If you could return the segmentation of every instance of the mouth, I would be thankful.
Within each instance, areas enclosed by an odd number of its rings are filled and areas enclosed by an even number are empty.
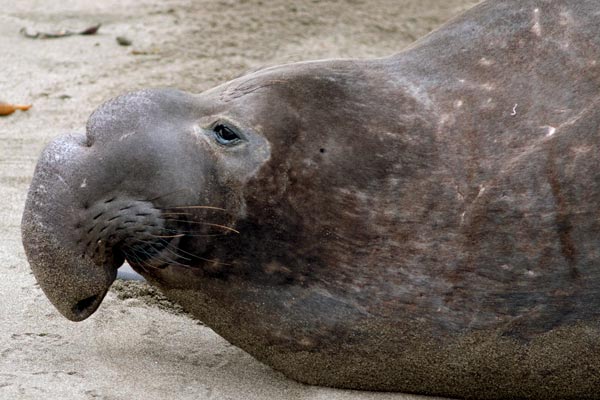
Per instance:
[[[165,237],[170,235],[165,234],[155,238],[151,241],[143,240],[137,240],[133,245],[120,249],[129,264],[136,270],[141,270],[144,272],[149,272],[154,269],[164,269],[171,265],[188,266],[184,261],[189,261],[189,258],[182,257],[177,245],[177,239],[184,237],[183,233],[175,237]]]
[[[212,240],[233,234],[239,234],[239,232],[231,226],[230,215],[221,208],[205,206],[179,206],[172,208],[162,208],[160,214],[160,232],[155,232],[145,237],[132,235],[121,242],[118,250],[133,269],[143,275],[150,274],[154,270],[161,270],[168,267],[197,268],[203,265],[214,263],[223,264],[219,261],[210,259],[208,248]],[[192,212],[201,208],[202,213]]]
[[[124,194],[107,193],[92,202],[83,201],[78,192],[56,180],[59,174],[43,172],[34,176],[22,220],[22,231],[23,245],[36,280],[50,301],[63,316],[72,321],[81,321],[92,315],[99,307],[116,277],[118,268],[127,260],[134,270],[146,278],[161,279],[168,276],[156,272],[168,267],[195,268],[206,265],[206,249],[213,244],[210,237],[227,235],[238,231],[228,226],[234,220],[230,213],[218,207],[200,206],[162,205],[154,200],[144,200]],[[48,187],[58,188],[48,193]],[[46,158],[54,159],[50,153]]]
[[[49,217],[54,218],[56,214],[33,212],[29,206],[26,210],[22,226],[25,249],[34,274],[45,294],[62,315],[72,321],[81,321],[92,315],[99,307],[116,277],[118,269],[126,260],[134,270],[151,281],[168,277],[156,272],[170,267],[191,269],[223,262],[207,259],[207,247],[211,246],[211,237],[223,236],[238,232],[229,225],[229,215],[220,211],[221,217],[200,213],[176,211],[166,208],[160,208],[147,201],[134,201],[110,197],[99,201],[79,213],[79,219],[64,223],[68,219],[61,216],[61,224],[45,222]],[[77,243],[73,247],[67,243]]]
[[[39,158],[28,193],[21,224],[22,243],[33,274],[46,296],[61,314],[72,321],[82,321],[97,310],[117,276],[117,270],[126,261],[145,277],[171,278],[171,274],[157,274],[156,270],[173,266],[186,268],[202,266],[207,247],[214,245],[209,237],[228,234],[230,230],[219,228],[233,221],[232,214],[219,206],[236,203],[232,200],[225,201],[220,192],[212,191],[201,173],[181,176],[182,167],[187,168],[186,160],[177,156],[184,142],[158,137],[157,126],[135,126],[136,134],[126,146],[118,140],[121,130],[103,123],[115,124],[114,114],[130,125],[132,112],[137,120],[141,109],[134,107],[131,113],[112,108],[116,103],[109,104],[88,123],[86,132],[63,135],[48,144]],[[145,92],[133,99],[143,99],[143,106],[152,103]],[[198,171],[211,161],[201,159]],[[189,205],[200,199],[207,205]],[[131,105],[129,99],[120,106]],[[213,206],[212,198],[219,202]]]

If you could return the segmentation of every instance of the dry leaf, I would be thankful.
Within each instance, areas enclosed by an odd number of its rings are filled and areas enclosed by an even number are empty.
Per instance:
[[[13,104],[0,102],[0,116],[4,116],[9,115],[13,113],[17,110],[26,111],[30,109],[32,105]]]
[[[93,35],[97,33],[101,25],[102,24],[98,24],[84,29],[83,31],[77,32],[67,30],[63,30],[54,32],[44,32],[32,31],[27,28],[21,28],[20,33],[25,37],[33,39],[49,39],[66,37],[74,35]]]

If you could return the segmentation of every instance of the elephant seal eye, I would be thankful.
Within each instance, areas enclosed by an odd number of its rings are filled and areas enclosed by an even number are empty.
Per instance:
[[[242,140],[239,134],[238,134],[231,128],[225,124],[219,123],[213,127],[213,131],[216,139],[219,144],[229,146],[234,145],[238,143]]]

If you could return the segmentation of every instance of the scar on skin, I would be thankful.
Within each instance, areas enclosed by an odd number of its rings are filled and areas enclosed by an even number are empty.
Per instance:
[[[121,137],[120,135],[119,141],[122,141],[130,136],[135,134],[137,132],[130,132],[125,134],[124,133]]]
[[[542,32],[540,22],[540,12],[539,8],[534,9],[533,21],[534,23],[531,30],[538,37],[542,35]]]
[[[477,198],[481,197],[484,193],[486,190],[485,186],[481,185],[480,184],[478,195],[477,193]]]

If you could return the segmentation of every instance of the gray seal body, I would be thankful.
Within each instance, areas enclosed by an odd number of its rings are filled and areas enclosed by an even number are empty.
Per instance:
[[[24,246],[36,278],[53,304],[70,320],[85,319],[97,309],[123,260],[222,336],[289,377],[306,383],[356,389],[389,390],[472,398],[599,398],[600,376],[600,159],[600,4],[594,0],[485,1],[395,56],[370,60],[328,60],[290,64],[261,70],[197,95],[166,89],[128,93],[101,106],[89,119],[85,133],[58,137],[42,154],[31,185],[22,224]]]

